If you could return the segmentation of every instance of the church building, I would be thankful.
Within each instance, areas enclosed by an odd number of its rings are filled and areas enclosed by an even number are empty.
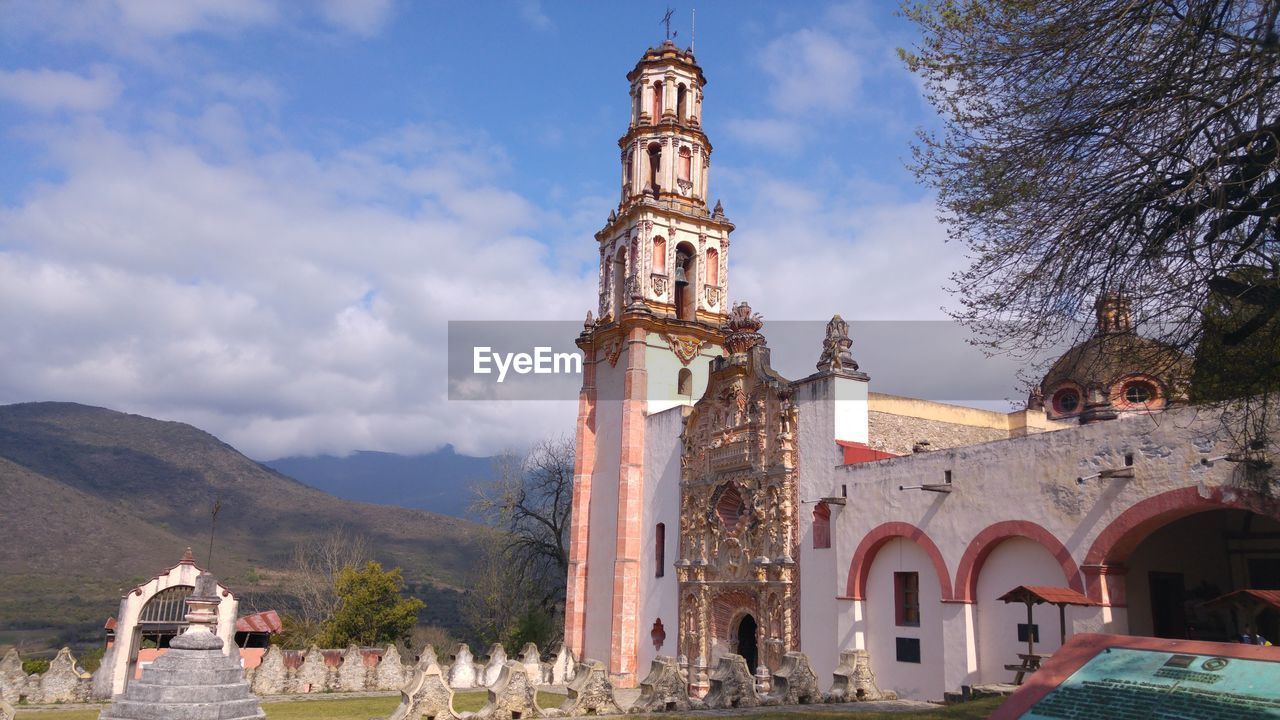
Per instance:
[[[779,348],[780,353],[813,353],[815,373],[793,381],[773,371],[764,320],[745,303],[730,304],[728,280],[731,222],[708,191],[712,145],[701,127],[705,78],[692,53],[668,42],[646,51],[629,75],[631,122],[621,138],[621,200],[596,238],[599,246],[599,304],[576,341],[585,356],[578,415],[565,640],[574,654],[603,661],[617,685],[636,686],[658,654],[678,657],[697,692],[721,655],[734,652],[762,671],[777,670],[786,652],[804,651],[820,676],[829,677],[842,650],[866,649],[880,686],[908,698],[936,700],[966,685],[1009,681],[1029,638],[1047,655],[1073,632],[1096,631],[1225,640],[1247,621],[1274,635],[1275,612],[1244,615],[1212,599],[1242,589],[1280,589],[1280,506],[1265,494],[1275,438],[1260,438],[1243,454],[1223,412],[1186,405],[1188,362],[1138,334],[1122,295],[1099,299],[1095,334],[1056,363],[1021,411],[1002,413],[871,392],[872,380],[856,361],[847,323],[835,315],[820,348]],[[1004,602],[1001,597],[1021,585],[1046,589],[1063,607]]]

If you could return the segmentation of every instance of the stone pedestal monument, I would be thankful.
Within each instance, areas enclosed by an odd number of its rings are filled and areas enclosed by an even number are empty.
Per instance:
[[[115,697],[110,706],[99,715],[99,720],[153,720],[160,717],[169,720],[266,720],[258,699],[251,692],[236,652],[229,656],[222,653],[223,641],[215,633],[217,618],[216,609],[219,602],[216,579],[205,571],[198,576],[194,593],[186,599],[188,630],[170,642],[170,649],[144,670],[140,679],[130,683],[124,693]]]

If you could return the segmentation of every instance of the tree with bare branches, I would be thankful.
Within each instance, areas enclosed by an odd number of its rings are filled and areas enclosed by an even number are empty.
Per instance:
[[[943,117],[940,132],[921,132],[914,154],[918,176],[935,186],[949,236],[969,248],[970,266],[952,276],[957,318],[975,330],[979,343],[996,352],[1038,351],[1083,328],[1094,298],[1121,290],[1132,300],[1134,317],[1151,336],[1183,354],[1254,343],[1262,352],[1233,354],[1277,367],[1279,350],[1258,340],[1280,317],[1280,41],[1277,30],[1280,0],[932,0],[904,5],[904,13],[923,30],[918,47],[901,53],[908,67],[923,79],[928,98]],[[1258,392],[1256,383],[1230,389],[1231,372],[1217,372],[1218,392],[1236,396]],[[1236,313],[1230,322],[1221,322],[1224,306]],[[1249,377],[1276,378],[1264,368]]]
[[[367,537],[340,527],[327,534],[295,547],[289,569],[289,583],[285,596],[278,600],[282,606],[293,609],[284,616],[285,636],[282,641],[293,647],[306,647],[323,639],[326,625],[341,602],[336,583],[345,568],[361,568],[371,557],[371,543]]]
[[[564,437],[537,442],[526,454],[505,453],[496,460],[496,481],[478,488],[473,510],[500,532],[492,539],[478,568],[466,611],[470,622],[486,641],[508,642],[516,646],[530,640],[544,646],[555,640],[560,631],[568,567],[568,543],[574,463],[574,443]]]

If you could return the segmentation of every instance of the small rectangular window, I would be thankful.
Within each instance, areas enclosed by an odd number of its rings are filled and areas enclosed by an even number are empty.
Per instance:
[[[654,561],[655,561],[655,577],[664,577],[665,571],[665,523],[657,523],[655,530]]]
[[[919,590],[919,576],[917,572],[894,572],[895,603],[895,621],[898,626],[920,626]]]
[[[812,532],[814,549],[829,549],[831,545],[830,524],[830,511],[828,505],[824,502],[818,502],[813,513],[813,521]]]
[[[921,646],[920,639],[916,638],[897,637],[896,640],[896,661],[906,663],[921,663]]]
[[[1017,623],[1017,638],[1019,642],[1028,642],[1028,625],[1025,623]],[[1030,624],[1030,633],[1032,637],[1031,641],[1036,643],[1040,642],[1038,630],[1038,624]]]

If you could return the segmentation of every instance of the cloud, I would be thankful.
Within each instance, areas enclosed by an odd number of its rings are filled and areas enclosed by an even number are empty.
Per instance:
[[[810,127],[793,119],[774,118],[731,118],[726,121],[726,131],[734,138],[748,145],[776,153],[795,153],[804,146],[810,134]]]
[[[20,205],[0,209],[0,388],[0,402],[67,399],[196,423],[255,457],[361,449],[418,452],[452,441],[463,451],[489,452],[534,439],[548,427],[571,428],[576,400],[503,406],[446,400],[445,331],[449,319],[576,319],[593,301],[595,275],[551,270],[547,247],[525,233],[551,214],[494,182],[504,170],[501,150],[451,127],[409,127],[327,157],[290,148],[268,153],[216,152],[181,135],[161,131],[134,138],[91,124],[55,133],[48,154],[66,179],[29,189]]]
[[[121,94],[122,86],[115,69],[104,66],[94,66],[88,75],[82,75],[72,72],[48,69],[19,69],[10,71],[0,70],[0,97],[19,104],[37,112],[48,113],[64,110],[79,112],[91,112],[101,110],[115,103]]]
[[[334,27],[362,37],[372,37],[379,33],[389,20],[394,9],[392,0],[323,0],[320,5],[320,12],[323,19]]]
[[[124,27],[150,37],[167,37],[199,31],[273,24],[279,17],[277,5],[270,0],[185,0],[179,3],[168,0],[114,0],[120,19]]]
[[[771,100],[777,112],[793,115],[815,111],[842,112],[852,109],[854,100],[858,97],[862,79],[862,62],[852,48],[825,31],[806,28],[780,37],[768,44],[761,55],[762,67],[771,80]]]
[[[526,24],[535,30],[544,32],[554,30],[556,25],[546,14],[540,0],[516,0],[519,16]]]

